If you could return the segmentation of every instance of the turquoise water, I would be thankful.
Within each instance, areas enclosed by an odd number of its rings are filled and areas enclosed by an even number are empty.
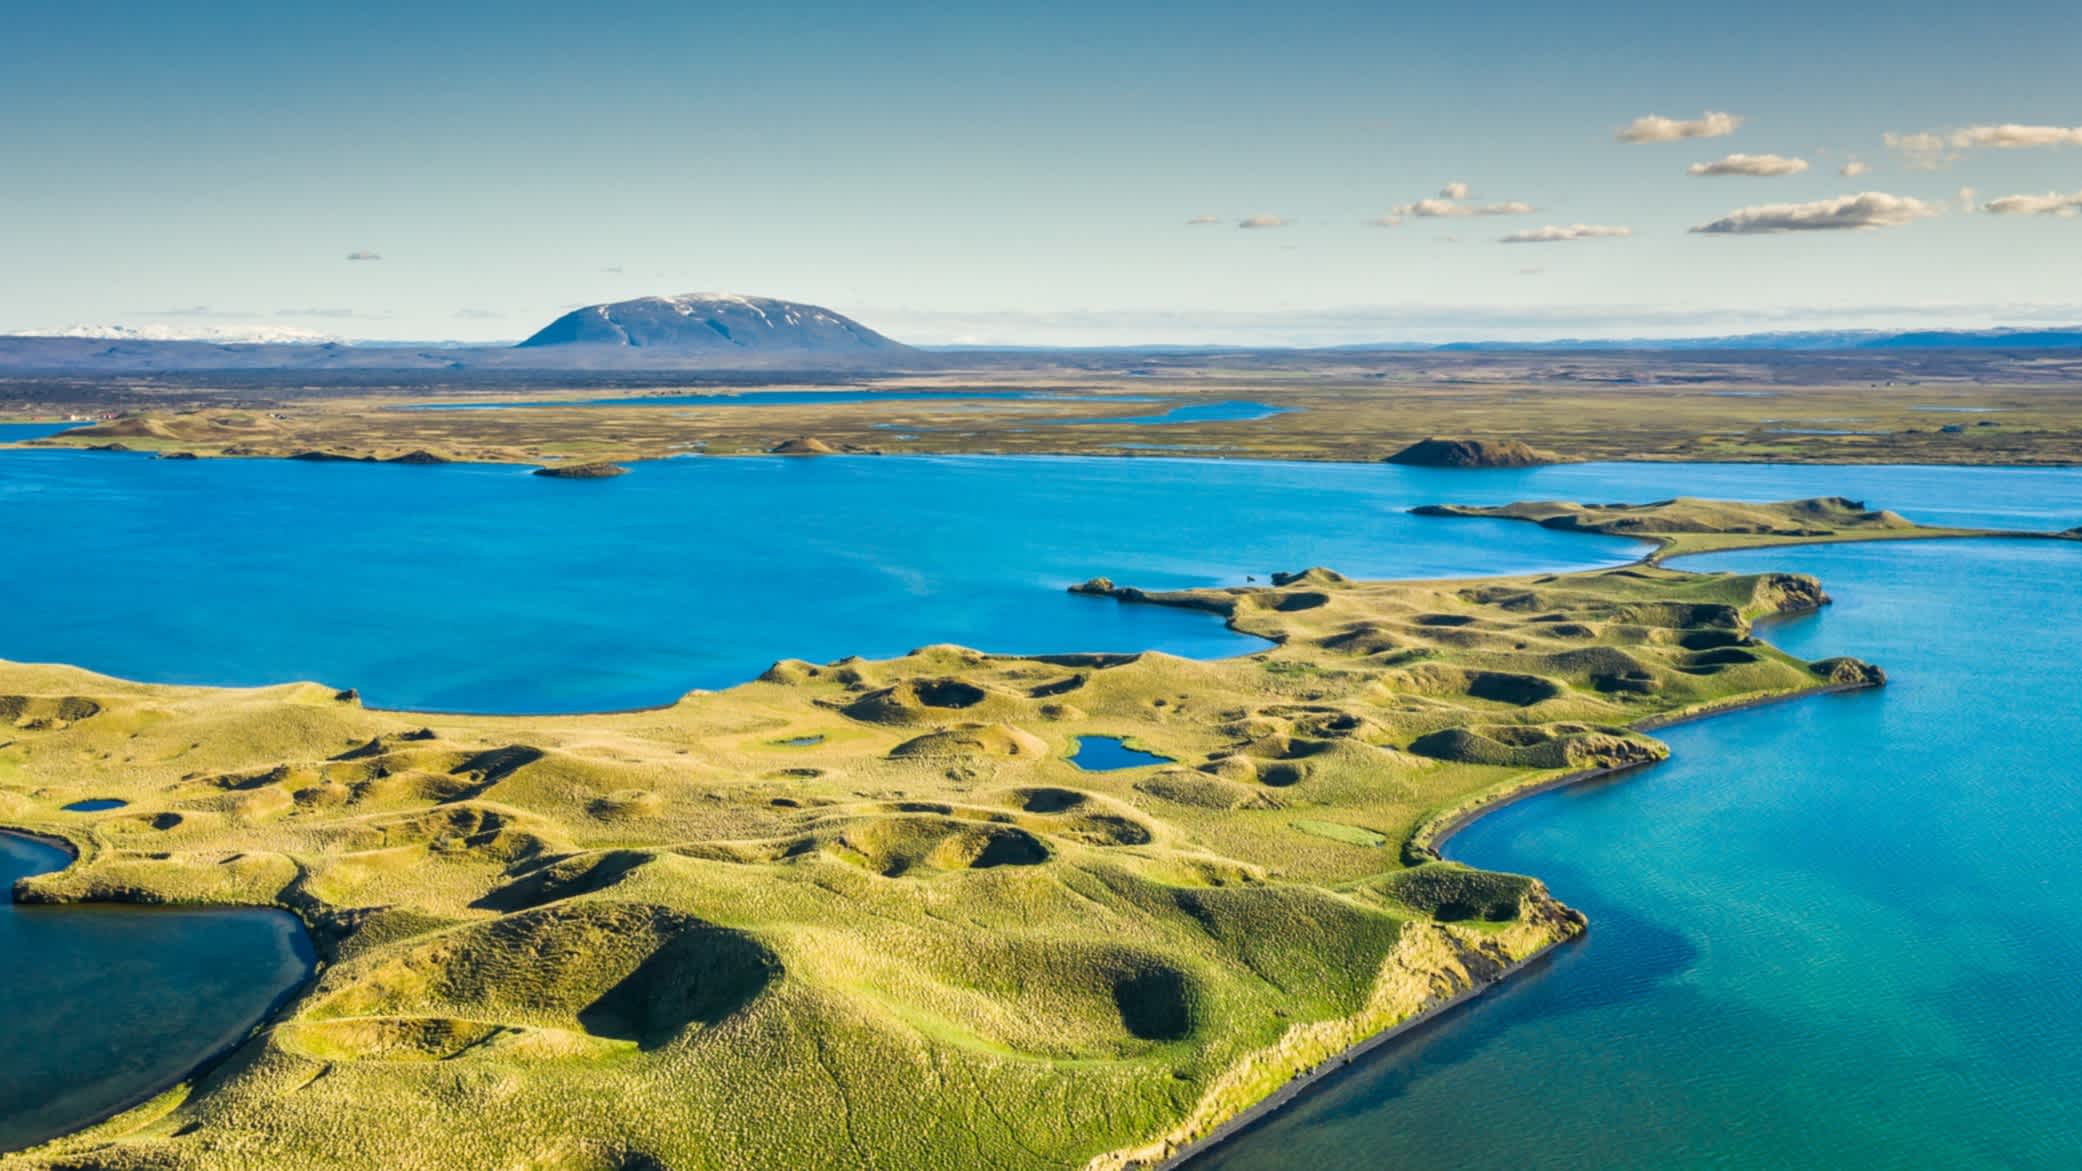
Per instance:
[[[1839,602],[1821,615],[1773,624],[1766,636],[1802,656],[1854,653],[1887,667],[1887,689],[1757,709],[1666,730],[1673,761],[1621,781],[1538,796],[1473,823],[1447,850],[1470,864],[1538,875],[1592,919],[1589,935],[1515,982],[1367,1061],[1195,1166],[1195,1171],[1443,1165],[1471,1169],[1614,1167],[2069,1168],[2082,1165],[2082,927],[2072,876],[2082,848],[2082,790],[2074,766],[2082,719],[2072,680],[2082,649],[2082,545],[2052,542],[1951,542],[1766,551],[1695,559],[1696,569],[1789,569],[1817,574]]]
[[[45,437],[86,424],[67,422],[44,422],[28,423],[0,422],[0,443],[12,443]]]
[[[1156,412],[1139,415],[1056,420],[1046,419],[1035,420],[1035,424],[1062,425],[1174,424],[1192,422],[1255,421],[1290,412],[1294,409],[1244,400],[1226,400],[1210,403],[1191,403]]]
[[[0,900],[0,993],[8,1008],[0,1014],[0,1152],[61,1134],[175,1083],[204,1059],[243,1038],[280,996],[301,982],[314,960],[307,938],[295,920],[282,912],[119,908],[19,908]],[[0,833],[0,888],[27,876],[61,868],[70,861],[65,851],[39,841]]]
[[[990,402],[1080,402],[1101,405],[1160,403],[1166,400],[1152,396],[1097,395],[1039,390],[971,390],[923,389],[872,391],[837,389],[793,389],[758,391],[495,402],[450,402],[413,405],[402,409],[428,411],[493,410],[600,407],[689,407],[764,406],[882,402],[939,402],[984,404]],[[1250,401],[1231,400],[1208,403],[1188,403],[1145,414],[1115,417],[1063,418],[1035,418],[1029,425],[1048,426],[1115,424],[1159,425],[1192,422],[1255,421],[1292,410]]]
[[[669,702],[693,687],[721,687],[751,678],[779,657],[889,656],[939,641],[1009,652],[1161,650],[1198,657],[1241,653],[1264,646],[1200,613],[1069,595],[1064,587],[1099,574],[1153,588],[1224,584],[1326,561],[1357,574],[1417,576],[1562,568],[1624,559],[1634,547],[1497,521],[1447,523],[1404,515],[1405,506],[1454,487],[1442,474],[1374,468],[1072,459],[683,459],[644,463],[615,480],[570,484],[499,466],[414,467],[263,460],[166,461],[119,453],[23,451],[0,454],[0,511],[12,519],[0,576],[0,657],[71,663],[146,681],[257,684],[305,679],[358,689],[372,705],[509,712],[611,709]]]
[[[1118,403],[1144,403],[1161,401],[1151,396],[1102,396],[1033,390],[900,389],[871,391],[848,389],[790,389],[786,390],[752,390],[729,393],[700,393],[500,402],[455,402],[418,404],[402,409],[436,411],[473,410],[499,410],[618,406],[671,407],[763,406],[896,401],[1084,401]]]
[[[1089,771],[1107,771],[1136,768],[1169,763],[1169,758],[1129,747],[1119,737],[1103,736],[1078,737],[1070,761],[1078,768]]]
[[[1841,604],[1769,632],[1797,654],[1859,653],[1894,673],[1886,691],[1760,709],[1667,731],[1677,759],[1627,781],[1541,797],[1479,821],[1451,844],[1470,863],[1539,874],[1594,920],[1590,936],[1507,988],[1381,1054],[1206,1161],[1208,1167],[2074,1166],[2082,1156],[2082,1004],[2070,976],[2082,962],[2082,921],[2067,894],[2082,818],[2070,757],[2082,729],[2067,673],[2082,656],[2082,544],[1951,542],[1770,551],[1700,564],[1817,572]],[[1061,587],[1097,573],[1151,587],[1217,584],[1320,562],[1360,576],[1475,575],[1611,562],[1633,547],[1521,525],[1409,518],[1410,504],[1543,497],[1630,501],[1684,493],[1754,499],[1843,493],[1934,522],[2062,529],[2082,521],[2082,471],[1599,464],[1496,472],[1176,460],[982,459],[675,460],[579,489],[508,468],[158,460],[125,455],[13,451],[0,456],[0,507],[13,522],[0,573],[0,656],[78,662],[128,676],[237,684],[316,676],[389,704],[505,710],[585,709],[668,699],[687,686],[735,682],[782,655],[884,654],[948,638],[998,650],[1164,649],[1215,655],[1255,646],[1200,615],[1070,596]],[[282,919],[158,912],[0,911],[0,988],[35,1011],[0,1024],[0,1098],[15,1135],[42,1133],[172,1077],[260,1011],[251,991],[294,982],[302,936]],[[9,876],[57,864],[41,846],[7,840]]]
[[[0,453],[0,511],[17,518],[0,574],[0,657],[66,662],[145,681],[256,684],[308,679],[359,689],[371,704],[498,712],[599,710],[669,702],[687,690],[747,680],[779,657],[887,656],[939,641],[1008,652],[1160,650],[1199,657],[1241,653],[1259,646],[1200,614],[1069,595],[1063,587],[1099,574],[1152,589],[1227,584],[1320,563],[1360,577],[1475,575],[1581,567],[1626,558],[1634,546],[1501,521],[1446,521],[1405,515],[1414,503],[1554,497],[1617,501],[1686,492],[1754,499],[1846,491],[1936,522],[2068,527],[2082,520],[2082,472],[1613,464],[1489,472],[1239,461],[967,458],[683,459],[643,463],[618,479],[573,485],[500,465],[376,466],[265,460],[159,461],[143,455],[30,450]]]

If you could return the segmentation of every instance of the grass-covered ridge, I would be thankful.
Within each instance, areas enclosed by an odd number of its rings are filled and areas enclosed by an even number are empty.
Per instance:
[[[1443,817],[1554,777],[1657,760],[1665,750],[1634,726],[1683,713],[1878,678],[1860,663],[1801,663],[1755,638],[1751,620],[1825,602],[1818,583],[1799,575],[1698,575],[1638,566],[1570,575],[1423,583],[1356,582],[1316,569],[1268,587],[1149,595],[1094,582],[1088,592],[1208,609],[1278,645],[1245,658],[1203,663],[1158,655],[1001,658],[940,646],[889,661],[779,662],[759,680],[653,711],[574,717],[429,716],[364,709],[352,694],[307,684],[248,690],[137,685],[61,666],[0,665],[0,822],[71,838],[79,864],[23,883],[21,898],[282,905],[309,923],[324,960],[313,988],[202,1082],[77,1136],[0,1163],[12,1167],[494,1166],[568,1168],[837,1166],[1116,1167],[1161,1159],[1316,1064],[1582,929],[1538,882],[1435,862],[1425,849]],[[1078,736],[1122,735],[1176,764],[1086,773],[1066,760]],[[61,809],[90,795],[130,802],[98,815]]]
[[[1528,521],[1550,529],[1649,539],[1659,546],[1650,559],[1744,547],[1861,540],[1933,538],[2023,534],[1993,534],[1988,530],[1925,526],[1890,511],[1867,508],[1865,503],[1837,496],[1763,503],[1747,503],[1681,497],[1639,504],[1585,504],[1556,501],[1518,502],[1499,506],[1427,505],[1410,510],[1422,516],[1499,518]]]

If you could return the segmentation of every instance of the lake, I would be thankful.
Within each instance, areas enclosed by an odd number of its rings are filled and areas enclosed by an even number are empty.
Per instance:
[[[293,917],[277,911],[101,907],[18,907],[0,900],[0,992],[9,1006],[0,1023],[0,1151],[15,1149],[77,1128],[115,1109],[133,1104],[183,1079],[199,1062],[243,1038],[279,998],[301,982],[315,961],[307,937]],[[0,886],[68,865],[68,852],[43,841],[0,832]]]
[[[1199,1164],[1207,1168],[1451,1166],[2075,1166],[2082,1127],[2082,999],[2072,994],[2082,929],[2065,877],[2082,841],[2082,806],[2070,761],[2082,724],[2068,675],[2082,653],[2082,544],[1937,542],[1791,549],[1700,559],[1699,568],[1802,570],[1819,574],[1840,605],[1767,632],[1797,654],[1871,657],[1894,676],[1889,689],[1754,710],[1668,730],[1676,759],[1625,781],[1553,793],[1484,817],[1453,840],[1449,852],[1474,864],[1537,874],[1593,919],[1590,935],[1503,989],[1374,1056]],[[1508,522],[1423,520],[1402,511],[1415,503],[1546,498],[1641,500],[1682,493],[1754,500],[1843,493],[1935,523],[2063,529],[2082,521],[2082,471],[1611,464],[1490,472],[1226,461],[980,458],[692,459],[645,463],[621,479],[566,484],[503,467],[164,461],[120,453],[0,453],[0,494],[14,555],[0,562],[0,656],[72,662],[145,679],[246,684],[315,677],[397,706],[570,711],[644,703],[748,677],[777,656],[879,655],[949,639],[996,650],[1138,649],[1213,656],[1255,647],[1202,615],[1069,596],[1063,586],[1094,574],[1153,588],[1231,583],[1316,563],[1368,578],[1528,572],[1616,562],[1638,547]],[[108,1067],[149,1088],[251,1021],[256,973],[293,983],[282,918],[40,909],[0,911],[0,982],[19,1003],[0,1051],[35,1055],[2,1071],[45,1093]],[[223,1014],[193,1024],[161,1065],[138,1069],[136,1039],[207,1003]],[[60,864],[47,848],[5,838],[12,874]],[[32,1135],[78,1102],[8,1117]]]
[[[881,657],[940,641],[1005,652],[1158,650],[1203,657],[1242,653],[1261,645],[1197,614],[1068,595],[1064,587],[1099,574],[1149,589],[1223,585],[1320,563],[1364,578],[1481,575],[1579,568],[1627,559],[1638,546],[1510,522],[1411,518],[1408,506],[1436,501],[1501,502],[1534,496],[1616,501],[1685,493],[1760,499],[1846,492],[1936,523],[2068,527],[2082,518],[2082,472],[1609,463],[1479,473],[1367,465],[1030,457],[687,458],[643,463],[609,481],[558,481],[495,465],[396,466],[255,460],[160,461],[140,454],[26,450],[0,453],[0,507],[11,519],[9,558],[0,559],[0,657],[72,663],[143,681],[254,685],[304,679],[359,689],[370,704],[438,710],[561,712],[646,706],[751,678],[777,658]]]
[[[1757,551],[1691,559],[1693,568],[1813,572],[1838,600],[1822,614],[1771,624],[1765,636],[1796,654],[1868,656],[1891,673],[1887,689],[1750,710],[1665,730],[1674,759],[1630,778],[1538,796],[1478,820],[1449,843],[1448,855],[1474,865],[1537,875],[1592,920],[1588,935],[1519,979],[1382,1051],[1191,1167],[1196,1171],[1438,1165],[1469,1169],[1855,1166],[1861,1168],[2072,1167],[2082,1165],[2081,918],[2069,876],[2082,849],[2082,791],[2073,768],[2082,722],[2071,679],[2082,651],[2082,545],[2051,542],[1936,542]]]

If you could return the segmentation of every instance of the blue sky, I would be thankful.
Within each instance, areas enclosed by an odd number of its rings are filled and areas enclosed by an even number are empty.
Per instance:
[[[1709,332],[1818,326],[2082,321],[2082,222],[2042,196],[2082,196],[2081,86],[2073,81],[2082,5],[2026,0],[2001,9],[1917,0],[1886,7],[1759,2],[1728,10],[1657,4],[1257,4],[849,5],[397,5],[83,3],[17,7],[0,44],[0,330],[94,324],[293,327],[349,337],[510,339],[576,304],[656,293],[725,289],[821,302],[906,339],[933,342],[1340,341]],[[1644,115],[1698,122],[1710,111],[1740,119],[1723,135],[1627,144],[1616,133]],[[1687,174],[1732,154],[1800,159],[1806,169],[1776,176]],[[1435,212],[1503,204],[1498,215],[1393,215],[1458,183],[1470,189]],[[1894,201],[1826,204],[1867,191]]]

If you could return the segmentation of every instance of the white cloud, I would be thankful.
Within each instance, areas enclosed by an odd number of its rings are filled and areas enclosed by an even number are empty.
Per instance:
[[[1974,188],[1968,186],[1964,186],[1959,189],[1956,197],[1960,212],[1971,213],[1975,210],[1977,194]]]
[[[1770,177],[1799,174],[1808,170],[1809,164],[1803,159],[1772,154],[1755,154],[1733,153],[1713,162],[1692,164],[1687,172],[1694,176],[1737,176]]]
[[[2000,215],[2048,215],[2070,218],[2082,216],[2082,190],[2072,194],[2049,193],[2042,195],[2016,195],[2001,197],[1982,205],[1982,211]]]
[[[1945,138],[1929,132],[1908,134],[1889,132],[1882,136],[1886,146],[1904,155],[1912,166],[1924,169],[1935,169],[1955,160],[1959,154],[1948,149]]]
[[[1471,189],[1467,183],[1459,181],[1453,181],[1444,185],[1439,192],[1439,197],[1448,200],[1464,200],[1469,197]]]
[[[1734,133],[1743,123],[1744,117],[1723,112],[1708,111],[1696,119],[1682,120],[1656,115],[1638,117],[1615,133],[1616,140],[1625,143],[1650,143],[1725,136]]]
[[[487,320],[502,319],[507,315],[498,311],[480,308],[467,307],[456,310],[451,316],[457,319],[468,320]]]
[[[344,258],[349,261],[379,261],[383,258],[378,252],[371,250],[358,250],[350,251]]]
[[[1392,228],[1401,225],[1404,220],[1403,216],[1391,213],[1377,217],[1367,222],[1372,226],[1382,228]]]
[[[1842,165],[1839,169],[1839,174],[1846,178],[1854,178],[1866,174],[1870,169],[1868,164],[1860,160],[1853,158]]]
[[[1943,207],[1912,198],[1876,192],[1865,193],[1803,203],[1779,203],[1750,206],[1689,230],[1693,233],[1731,235],[1766,234],[1821,230],[1859,230],[1898,226],[1942,213]]]
[[[2082,126],[2070,127],[2013,124],[1977,125],[1953,131],[1949,138],[1950,144],[1959,149],[1976,148],[2012,149],[2069,146],[2082,146]]]
[[[1237,227],[1241,229],[1263,229],[1282,228],[1290,225],[1291,221],[1284,217],[1270,214],[1259,214],[1250,216],[1238,221]]]
[[[1627,227],[1583,224],[1574,224],[1563,226],[1551,225],[1511,233],[1499,238],[1499,242],[1508,244],[1545,243],[1604,238],[1621,238],[1633,235],[1632,229]]]
[[[1882,137],[1887,146],[1904,154],[1913,165],[1932,170],[1955,161],[1966,151],[1974,149],[2021,149],[2082,146],[2082,126],[2071,127],[2007,123],[1973,125],[1945,132],[1887,133]]]
[[[1380,226],[1393,226],[1385,221],[1400,222],[1403,217],[1426,218],[1460,218],[1505,216],[1530,214],[1537,210],[1533,205],[1522,201],[1503,201],[1480,204],[1468,203],[1446,198],[1428,198],[1396,206],[1389,215],[1373,222]]]
[[[1222,222],[1221,217],[1213,215],[1196,215],[1189,218],[1185,221],[1187,226],[1194,226],[1213,225]]]

